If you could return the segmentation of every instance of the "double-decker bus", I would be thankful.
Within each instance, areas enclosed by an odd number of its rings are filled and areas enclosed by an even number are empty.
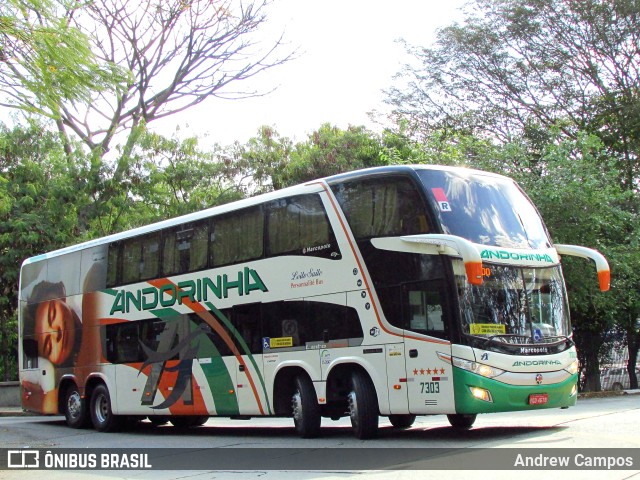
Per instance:
[[[124,232],[27,259],[22,266],[19,297],[20,378],[23,409],[44,414],[64,414],[69,427],[92,426],[99,431],[115,431],[125,420],[144,420],[184,427],[202,425],[211,416],[246,418],[256,416],[292,417],[298,435],[312,438],[320,433],[321,418],[349,417],[357,438],[375,437],[381,415],[397,428],[410,428],[417,415],[445,414],[453,428],[470,428],[479,413],[569,407],[576,403],[578,366],[559,255],[577,255],[594,261],[602,291],[609,288],[609,269],[604,256],[589,248],[553,244],[536,208],[516,183],[507,177],[469,169],[419,165],[373,168],[334,176]]]

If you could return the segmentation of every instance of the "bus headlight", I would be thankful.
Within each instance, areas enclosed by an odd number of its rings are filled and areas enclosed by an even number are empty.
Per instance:
[[[569,374],[573,375],[577,373],[579,369],[579,364],[577,360],[576,360],[573,362],[567,367],[565,369]]]
[[[452,361],[453,365],[476,374],[489,378],[493,378],[498,376],[504,373],[504,370],[498,368],[483,364],[454,357],[453,356]]]

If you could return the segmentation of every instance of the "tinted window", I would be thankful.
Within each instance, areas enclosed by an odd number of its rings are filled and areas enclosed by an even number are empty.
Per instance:
[[[354,235],[357,239],[401,235],[428,233],[429,229],[425,207],[418,191],[410,179],[402,177],[390,177],[346,182],[332,187],[338,201],[345,214]]]
[[[264,220],[261,208],[251,208],[228,215],[214,218],[212,224],[210,253],[212,266],[221,266],[261,258],[263,254]]]
[[[130,283],[142,280],[157,278],[159,274],[160,258],[159,252],[160,248],[160,234],[156,233],[148,236],[131,238],[123,242],[123,248],[122,253],[123,257],[122,274],[122,279],[123,283]]]
[[[116,243],[112,243],[109,245],[108,256],[107,279],[106,287],[112,287],[118,284],[119,274],[120,242]]]
[[[179,358],[177,353],[171,355],[173,349],[177,346],[179,338],[178,330],[179,319],[168,321],[153,319],[106,325],[106,359],[112,363],[136,363],[148,360],[150,352],[155,352],[161,355],[155,359],[165,361]],[[163,358],[162,353],[170,354],[171,358]]]
[[[304,347],[306,343],[321,342],[339,339],[362,338],[363,333],[360,321],[355,309],[343,305],[310,301],[285,301],[263,304],[264,336],[272,339],[277,338],[291,338],[293,347],[300,346]]]
[[[419,174],[426,188],[427,195],[432,201],[439,215],[443,233],[457,235],[478,244],[499,246],[510,248],[549,248],[550,244],[544,225],[535,207],[518,186],[510,179],[478,174],[460,175],[449,172],[422,170]]]
[[[201,223],[183,225],[177,228],[165,232],[163,236],[163,273],[167,276],[195,271],[207,268],[208,254],[209,227],[208,222],[199,222]]]
[[[286,254],[318,256],[328,258],[339,258],[340,254],[334,236],[319,195],[313,194],[280,199],[270,203],[267,210],[268,226],[268,255],[273,256]]]

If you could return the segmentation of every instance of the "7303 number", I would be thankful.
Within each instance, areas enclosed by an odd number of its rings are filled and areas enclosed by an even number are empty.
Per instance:
[[[440,393],[440,386],[439,382],[420,382],[421,388],[421,393]]]

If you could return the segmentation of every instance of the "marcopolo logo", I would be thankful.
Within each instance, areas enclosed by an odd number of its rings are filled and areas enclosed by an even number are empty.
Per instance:
[[[218,299],[228,298],[229,294],[233,291],[239,296],[249,295],[253,291],[267,292],[268,290],[257,271],[244,266],[235,277],[231,277],[226,274],[217,275],[215,279],[207,277],[183,281],[176,284],[168,283],[159,287],[153,286],[133,291],[117,290],[110,312],[112,316],[115,312],[128,313],[132,310],[142,311],[153,310],[159,307],[167,308],[182,304],[186,302],[197,303],[209,300],[214,297]]]
[[[481,252],[481,258],[486,260],[497,259],[501,260],[532,261],[554,263],[553,259],[548,254],[536,253],[523,253],[511,251],[486,249]]]

